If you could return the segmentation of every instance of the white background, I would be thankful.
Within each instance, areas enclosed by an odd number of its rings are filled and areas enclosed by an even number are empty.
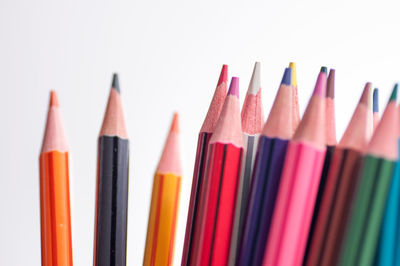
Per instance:
[[[381,89],[380,106],[386,102],[393,83],[399,78],[399,8],[396,4],[342,1],[288,2],[281,1],[259,2],[196,4],[189,0],[182,3],[142,1],[43,1],[0,0],[0,82],[1,86],[0,107],[0,167],[0,265],[40,265],[40,240],[38,159],[48,104],[49,90],[54,88],[58,91],[73,162],[71,186],[73,225],[73,252],[75,265],[92,265],[92,259],[97,139],[109,90],[112,72],[118,72],[131,142],[129,206],[128,265],[141,265],[143,255],[153,174],[161,152],[173,111],[178,110],[181,115],[182,136],[181,140],[184,175],[176,245],[175,266],[180,260],[198,131],[204,118],[223,63],[229,64],[229,76],[238,75],[241,81],[241,100],[244,98],[254,62],[258,59],[262,64],[263,98],[266,116],[272,103],[284,69],[291,60],[297,63],[301,113],[305,107],[321,65],[336,68],[337,132],[341,136],[366,81],[370,81]]]

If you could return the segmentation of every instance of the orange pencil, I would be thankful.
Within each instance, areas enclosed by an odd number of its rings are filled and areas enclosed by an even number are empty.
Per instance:
[[[51,91],[49,108],[45,133],[39,160],[40,170],[40,196],[41,218],[41,240],[42,266],[73,265],[72,258],[72,243],[71,230],[70,207],[69,182],[69,160],[68,151],[69,151],[61,118],[58,99],[55,91]]]
[[[181,185],[182,174],[179,150],[179,135],[178,114],[175,113],[165,145],[154,178],[152,195],[147,234],[145,252],[143,266],[166,265],[173,265],[173,260],[176,225],[179,202]]]

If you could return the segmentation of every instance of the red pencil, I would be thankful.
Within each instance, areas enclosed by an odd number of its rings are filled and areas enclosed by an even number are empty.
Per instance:
[[[199,241],[194,243],[193,251],[194,261],[193,265],[213,265],[217,266],[222,265],[226,265],[228,261],[231,234],[234,217],[235,201],[237,189],[237,184],[240,173],[243,149],[239,99],[239,78],[233,77],[231,82],[229,91],[219,118],[217,125],[210,141],[209,150],[203,188],[204,196],[201,200],[199,212],[200,224]]]
[[[227,87],[228,69],[228,65],[223,65],[215,92],[205,119],[199,134],[198,139],[197,149],[194,169],[190,199],[186,226],[186,230],[182,258],[181,265],[190,265],[192,260],[193,244],[196,240],[196,233],[198,230],[197,219],[198,221],[198,207],[201,197],[202,199],[201,190],[203,184],[204,172],[206,164],[206,157],[208,152],[209,142],[219,117],[226,95]]]

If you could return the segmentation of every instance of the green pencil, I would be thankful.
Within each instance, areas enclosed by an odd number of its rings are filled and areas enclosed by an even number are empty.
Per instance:
[[[342,246],[342,250],[340,258],[340,265],[345,266],[350,266],[357,265],[368,266],[373,264],[377,245],[379,237],[379,233],[385,207],[388,191],[397,157],[397,128],[398,114],[396,102],[397,92],[397,83],[394,88],[385,111],[367,149],[367,154],[364,158],[360,181],[355,195],[350,218]]]

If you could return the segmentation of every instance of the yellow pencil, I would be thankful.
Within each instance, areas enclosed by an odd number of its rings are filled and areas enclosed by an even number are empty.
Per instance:
[[[182,175],[179,148],[178,114],[175,112],[171,126],[158,167],[154,176],[152,196],[150,210],[143,266],[164,265],[173,265],[173,258],[175,239],[176,223],[179,204]]]

